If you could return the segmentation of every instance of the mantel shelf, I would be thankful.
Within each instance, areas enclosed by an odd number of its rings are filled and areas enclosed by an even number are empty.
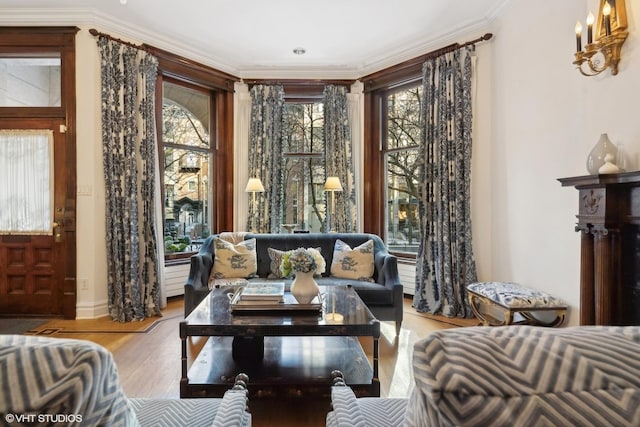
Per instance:
[[[564,186],[573,186],[579,188],[581,187],[596,186],[618,184],[633,184],[635,183],[640,184],[640,171],[632,171],[630,172],[611,174],[603,174],[579,176],[574,177],[560,178],[557,180]]]

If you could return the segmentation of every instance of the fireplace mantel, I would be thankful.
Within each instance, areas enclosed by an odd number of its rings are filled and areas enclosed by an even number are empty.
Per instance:
[[[640,171],[626,173],[593,175],[564,178],[558,179],[563,186],[574,186],[578,191],[578,212],[575,230],[581,232],[580,277],[580,324],[585,325],[640,325]]]

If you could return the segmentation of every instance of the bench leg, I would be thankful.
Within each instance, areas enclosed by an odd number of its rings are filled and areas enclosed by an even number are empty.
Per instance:
[[[555,310],[556,316],[553,320],[547,322],[541,321],[541,320],[533,316],[531,312],[527,312],[523,311],[519,313],[530,322],[530,324],[537,326],[550,327],[557,327],[563,324],[566,316],[566,310]]]
[[[469,298],[470,306],[474,314],[481,322],[478,326],[502,326],[510,324],[512,321],[512,313],[508,310],[504,310],[504,319],[500,320],[480,310],[480,305],[484,305],[488,307],[493,307],[497,309],[502,309],[497,306],[490,300],[474,294],[469,293]]]

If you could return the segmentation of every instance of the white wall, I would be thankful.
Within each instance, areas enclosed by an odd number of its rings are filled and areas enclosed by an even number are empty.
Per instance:
[[[638,39],[635,33],[639,10],[636,2],[627,2],[630,35],[623,49],[619,75],[611,76],[608,72],[596,77],[585,77],[579,74],[572,63],[575,41],[573,28],[577,20],[584,21],[590,7],[597,16],[597,1],[574,0],[530,2],[526,0],[515,0],[510,3],[496,23],[492,70],[493,88],[491,104],[483,107],[492,109],[491,190],[493,196],[491,206],[492,249],[490,259],[492,274],[484,279],[516,281],[551,293],[566,300],[570,305],[569,324],[579,324],[579,235],[573,231],[578,205],[577,191],[571,187],[561,187],[556,178],[586,175],[586,157],[602,132],[608,132],[614,143],[624,143],[633,158],[640,150],[638,137],[639,129],[635,105],[640,81],[640,57],[636,54]]]
[[[82,27],[76,38],[77,120],[77,184],[78,188],[77,207],[77,271],[78,285],[77,318],[92,318],[108,314],[107,307],[107,277],[105,231],[105,194],[102,161],[100,97],[100,76],[99,57],[95,38],[88,33],[88,27]]]

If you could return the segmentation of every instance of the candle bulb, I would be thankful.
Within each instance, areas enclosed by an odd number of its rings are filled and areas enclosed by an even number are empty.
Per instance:
[[[577,22],[576,27],[575,25],[576,40],[577,52],[579,52],[582,50],[581,43],[581,36],[582,26],[580,22]]]
[[[609,3],[610,2],[605,2],[605,4],[602,11],[604,18],[604,22],[606,34],[608,37],[611,33],[611,26],[610,21],[611,7]]]
[[[592,32],[594,20],[594,16],[591,12],[589,14],[586,21],[587,25],[587,44],[591,44],[593,40]]]

